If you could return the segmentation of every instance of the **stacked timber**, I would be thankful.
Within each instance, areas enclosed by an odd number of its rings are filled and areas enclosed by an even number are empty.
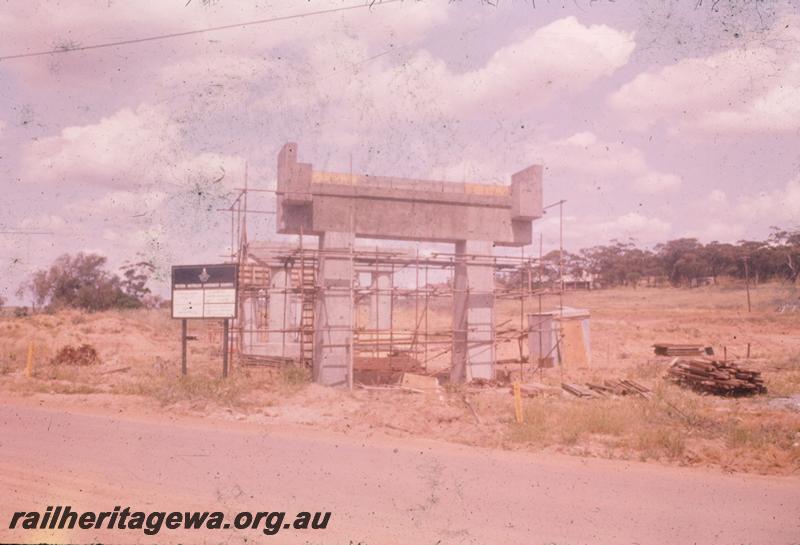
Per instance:
[[[529,382],[527,383],[520,383],[520,389],[521,395],[528,397],[534,397],[548,395],[555,395],[560,394],[561,388],[536,382]],[[513,395],[513,387],[509,390]]]
[[[562,383],[562,389],[575,396],[581,398],[598,398],[633,395],[642,397],[649,400],[652,396],[651,390],[645,386],[635,381],[626,379],[605,379],[602,384],[596,383],[586,383],[585,387],[581,385],[570,383]]]
[[[713,349],[710,347],[698,344],[685,344],[663,343],[655,343],[653,346],[655,355],[674,357],[683,357],[709,355],[713,355]]]
[[[604,380],[603,384],[587,383],[587,387],[596,392],[604,396],[611,395],[620,395],[624,396],[631,395],[635,395],[649,399],[653,396],[650,389],[633,380],[625,379],[613,379],[611,380]]]
[[[597,397],[594,392],[590,389],[573,383],[562,383],[562,389],[575,396],[581,398],[592,398]]]
[[[727,396],[738,396],[760,394],[766,393],[767,389],[762,378],[760,372],[743,368],[732,362],[695,358],[697,359],[676,359],[668,370],[668,378],[679,384],[702,392]]]

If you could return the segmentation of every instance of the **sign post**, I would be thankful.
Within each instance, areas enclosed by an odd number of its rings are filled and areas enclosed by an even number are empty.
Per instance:
[[[182,334],[181,336],[182,352],[181,369],[182,375],[187,375],[187,320],[182,318]]]
[[[227,378],[228,374],[229,338],[229,320],[226,318],[223,323],[223,378]]]
[[[222,375],[227,378],[229,363],[229,320],[237,318],[238,286],[238,264],[208,264],[204,265],[172,266],[172,319],[182,319],[182,365],[181,370],[183,375],[187,375],[187,319],[223,319],[223,340],[222,344],[223,366]]]

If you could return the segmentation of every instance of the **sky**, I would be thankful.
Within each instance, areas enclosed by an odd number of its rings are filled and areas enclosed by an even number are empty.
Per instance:
[[[110,268],[144,258],[159,266],[155,288],[163,292],[171,264],[218,262],[230,251],[230,215],[222,212],[246,181],[251,188],[275,188],[276,156],[284,142],[298,142],[300,160],[323,169],[416,178],[509,184],[511,174],[531,164],[544,164],[544,203],[564,200],[564,243],[568,251],[621,239],[646,247],[677,237],[695,237],[705,242],[765,238],[772,226],[791,227],[800,225],[800,0],[642,0],[350,1],[110,0],[80,2],[1,0],[0,15],[0,295],[13,302],[19,283],[63,253],[94,252],[108,256]],[[178,37],[87,50],[65,51],[73,48],[349,7],[355,8]],[[545,252],[559,245],[559,219],[556,207],[534,225],[534,241],[542,236]],[[247,230],[252,238],[278,240],[272,215],[251,215]],[[273,196],[265,192],[251,197],[250,209],[273,210]],[[52,50],[63,52],[20,58],[3,57]],[[44,233],[27,235],[7,233],[21,230]],[[538,254],[538,244],[524,251]]]

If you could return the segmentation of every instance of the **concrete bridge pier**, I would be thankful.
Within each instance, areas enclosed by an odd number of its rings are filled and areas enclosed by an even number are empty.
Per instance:
[[[494,338],[494,268],[488,256],[492,255],[493,243],[484,241],[460,241],[455,244],[456,261],[454,269],[453,326],[453,341],[451,375],[451,382],[467,382],[476,379],[493,379],[495,355]]]
[[[351,306],[351,293],[353,278],[353,267],[350,254],[355,238],[355,234],[346,232],[326,231],[319,236],[320,255],[318,273],[318,289],[315,306],[315,321],[313,363],[313,378],[316,383],[331,386],[346,386],[348,382],[348,370],[352,346],[353,314]]]
[[[519,247],[532,243],[532,221],[542,216],[542,165],[531,165],[513,174],[508,185],[417,179],[315,170],[312,164],[299,162],[296,143],[286,143],[278,154],[276,227],[279,233],[321,236],[320,249],[337,249],[345,253],[341,257],[322,256],[315,316],[314,379],[321,384],[346,384],[353,324],[350,296],[353,268],[346,252],[352,247],[354,237],[454,244],[459,257],[454,276],[456,290],[453,307],[452,377],[455,382],[494,378],[493,286],[493,264],[490,258],[493,246]],[[391,307],[391,298],[378,293],[373,304],[375,329],[385,330],[391,328],[391,313],[384,311],[387,300]],[[379,286],[388,279],[379,277],[373,281]],[[466,260],[467,255],[488,257]]]
[[[283,357],[296,357],[300,356],[300,350],[298,334],[291,330],[297,326],[297,313],[298,299],[296,295],[290,292],[291,284],[289,272],[285,266],[279,267],[270,267],[271,287],[268,300],[268,321],[267,326],[269,331],[267,335],[270,353],[279,355]]]
[[[369,307],[369,329],[385,331],[392,328],[392,296],[391,292],[392,284],[392,273],[388,270],[378,270],[371,272],[371,290],[373,290],[370,296]]]

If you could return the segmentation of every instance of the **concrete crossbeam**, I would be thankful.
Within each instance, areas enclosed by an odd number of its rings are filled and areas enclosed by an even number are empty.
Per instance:
[[[297,162],[297,145],[292,143],[284,146],[279,155],[277,195],[278,199],[277,218],[278,233],[287,234],[319,234],[330,231],[353,232],[356,236],[370,238],[454,243],[460,240],[488,240],[498,245],[513,246],[527,245],[532,242],[531,221],[542,216],[542,167],[535,164],[513,175],[510,186],[383,177],[314,171],[312,164]]]

